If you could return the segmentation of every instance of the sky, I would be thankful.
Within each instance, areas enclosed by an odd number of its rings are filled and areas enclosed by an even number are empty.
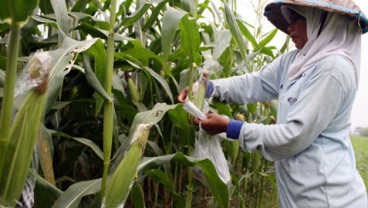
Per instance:
[[[357,93],[355,102],[353,106],[352,115],[352,120],[351,118],[352,125],[351,129],[353,132],[356,127],[360,127],[367,128],[368,126],[368,32],[362,36],[362,45],[361,64],[360,75],[359,88]],[[238,6],[238,12],[242,17],[242,19],[251,24],[253,23],[256,24],[254,8],[251,2],[255,2],[255,4],[258,4],[259,0],[254,0],[250,1],[238,1],[237,8]],[[271,44],[278,46],[278,44],[283,44],[286,35],[279,30],[277,36]],[[262,23],[265,32],[271,31],[275,27],[264,17]],[[361,0],[357,0],[358,3]]]

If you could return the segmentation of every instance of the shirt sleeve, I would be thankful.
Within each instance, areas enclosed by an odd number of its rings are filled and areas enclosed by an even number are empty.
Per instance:
[[[268,125],[249,123],[243,123],[239,137],[240,143],[243,149],[253,152],[257,150],[261,151],[264,156],[269,160],[278,160],[290,157],[299,153],[311,145],[318,136],[330,125],[340,108],[342,107],[345,96],[344,76],[347,80],[354,75],[350,73],[351,65],[337,66],[336,62],[330,60],[319,66],[321,68],[315,70],[316,72],[307,80],[300,93],[297,101],[290,108],[287,116],[286,123],[272,125]],[[331,73],[339,70],[335,67],[343,68],[339,71],[345,71],[345,75],[340,77],[342,79],[338,79]]]
[[[239,137],[242,126],[244,123],[244,122],[232,119],[231,119],[227,127],[226,134],[227,138],[236,139],[240,138]]]
[[[252,103],[260,101],[272,100],[278,97],[280,77],[282,76],[282,72],[283,68],[281,64],[282,60],[286,58],[282,56],[275,60],[271,63],[262,68],[260,71],[246,74],[244,75],[227,78],[219,79],[210,81],[210,85],[208,87],[207,95],[212,91],[211,96],[220,100],[221,101],[225,101],[228,103],[236,103],[241,104]]]

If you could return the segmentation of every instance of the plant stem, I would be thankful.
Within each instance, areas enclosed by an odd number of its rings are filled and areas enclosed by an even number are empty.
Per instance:
[[[6,76],[4,86],[4,94],[0,118],[0,144],[9,142],[9,137],[11,126],[13,109],[14,91],[16,81],[17,69],[17,62],[19,47],[19,41],[20,37],[21,27],[15,23],[10,27],[10,31],[8,55],[7,63]]]
[[[188,168],[188,181],[187,190],[186,203],[185,207],[187,208],[191,208],[192,207],[192,203],[190,202],[192,202],[193,188],[192,179],[193,181],[192,176],[192,168]]]
[[[189,89],[188,94],[188,99],[191,100],[192,100],[193,90],[192,92],[193,88],[193,83],[194,69],[193,64],[192,64],[189,70],[188,83],[188,89],[189,87],[188,91]]]
[[[192,175],[192,169],[190,168],[188,168],[188,182],[187,189],[186,204],[186,208],[190,208],[191,206],[192,196],[193,192]],[[189,70],[188,85],[189,89],[188,94],[188,99],[191,100],[192,100],[193,91],[191,90],[193,89],[194,69],[195,67],[193,62]],[[187,155],[190,155],[192,150],[189,147],[189,154]],[[190,118],[192,118],[191,115]]]
[[[193,18],[197,19],[197,14],[198,4],[198,0],[193,0],[192,4],[193,2],[193,8],[194,6],[192,14],[193,16]]]
[[[108,169],[110,162],[112,144],[113,128],[113,101],[106,100],[104,104],[104,109],[103,132],[103,140],[104,162],[104,167],[102,180],[101,191],[101,199],[103,199],[105,195],[106,183],[107,179]],[[114,50],[114,28],[116,12],[116,7],[117,1],[115,0],[111,0],[110,11],[109,33],[107,41],[107,58],[105,74],[105,83],[104,87],[106,91],[110,95],[112,95],[112,84],[113,72]]]

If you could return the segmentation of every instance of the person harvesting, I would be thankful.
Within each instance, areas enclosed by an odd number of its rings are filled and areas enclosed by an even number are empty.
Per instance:
[[[260,151],[265,158],[275,162],[275,167],[280,207],[367,207],[367,192],[362,179],[356,169],[354,151],[349,137],[351,112],[358,85],[360,65],[361,35],[368,30],[368,20],[352,1],[336,1],[336,6],[325,1],[307,1],[285,0],[268,4],[265,9],[265,15],[275,26],[289,35],[296,46],[295,50],[285,53],[257,72],[234,77],[207,81],[206,96],[230,103],[236,103],[243,104],[278,99],[278,108],[277,123],[272,125],[256,124],[233,120],[214,113],[207,114],[207,119],[201,120],[195,117],[194,122],[210,134],[216,134],[225,132],[228,138],[238,139],[241,146],[245,151]],[[178,101],[184,104],[188,93],[188,88],[184,88],[178,95]]]

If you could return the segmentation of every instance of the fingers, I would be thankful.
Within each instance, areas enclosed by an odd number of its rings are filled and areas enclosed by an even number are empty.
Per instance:
[[[208,133],[212,135],[218,134],[219,133],[226,132],[228,124],[229,124],[230,120],[230,119],[223,116],[215,113],[210,113],[212,114],[206,114],[207,118],[208,119],[203,120],[197,119],[199,118],[194,118],[194,124],[197,125],[201,124],[202,129],[206,131]]]
[[[200,122],[201,124],[202,120],[201,120],[197,117],[195,117],[193,121],[194,121],[194,124],[198,126]]]
[[[188,87],[185,87],[179,94],[177,100],[179,103],[184,103],[187,97],[188,93]]]

